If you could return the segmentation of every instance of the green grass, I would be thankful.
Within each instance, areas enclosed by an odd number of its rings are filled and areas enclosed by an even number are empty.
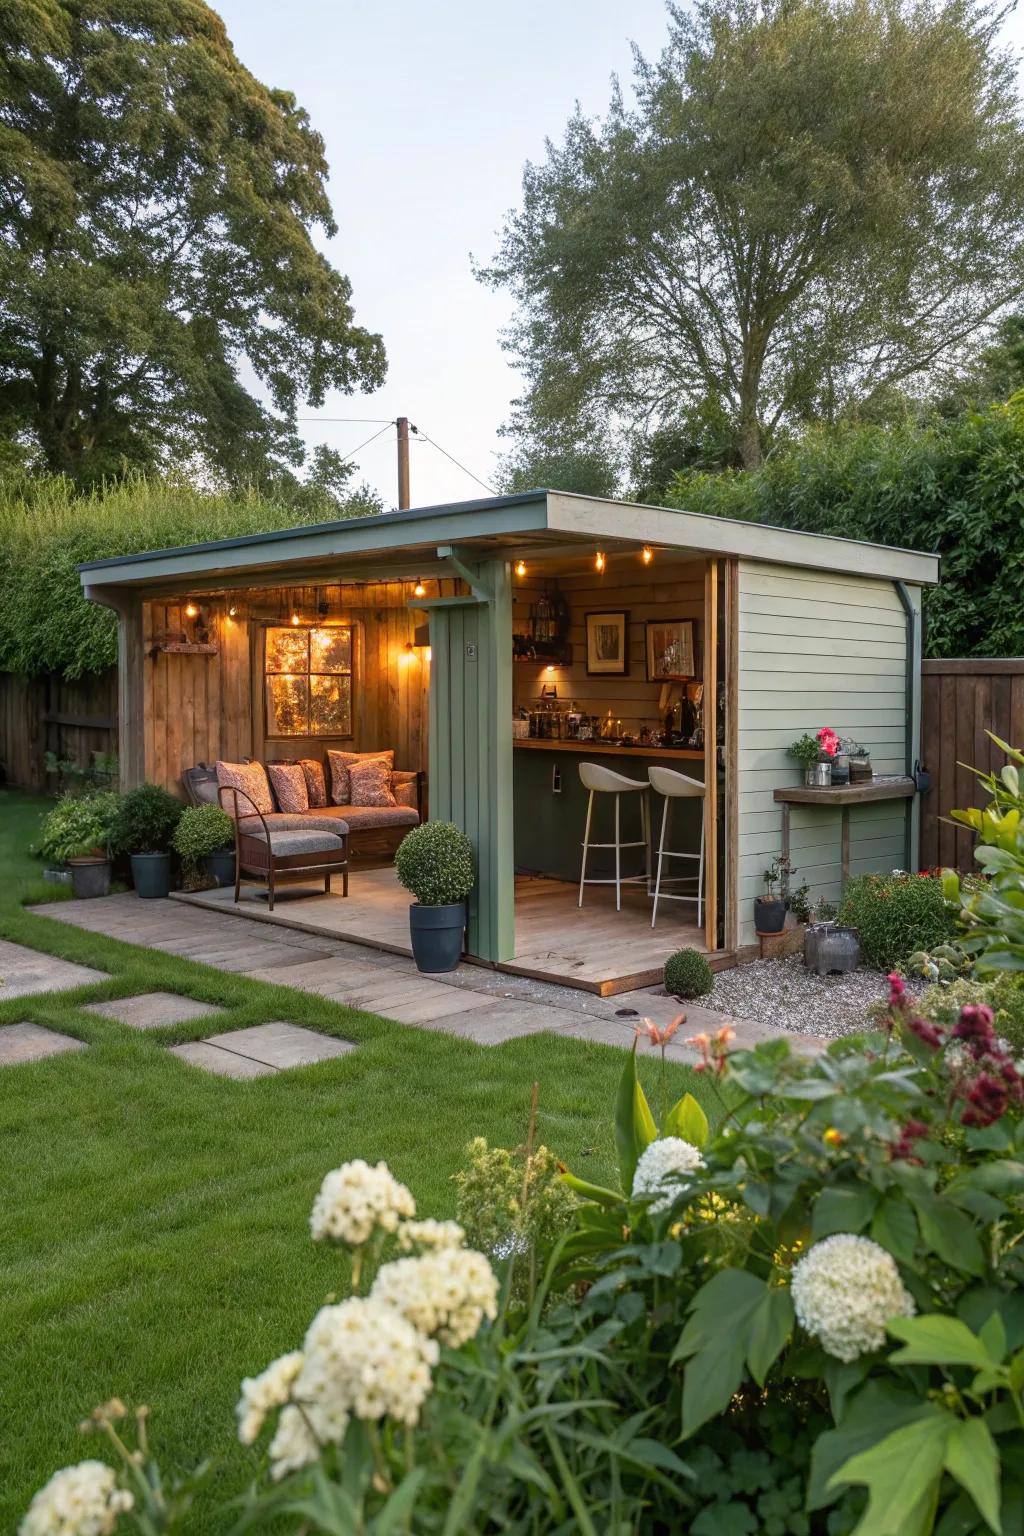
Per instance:
[[[107,971],[111,980],[78,990],[0,1003],[0,1024],[28,1018],[88,1041],[90,1050],[0,1070],[0,1293],[3,1297],[0,1464],[0,1531],[13,1530],[33,1491],[57,1468],[96,1451],[75,1429],[93,1405],[113,1395],[151,1406],[153,1438],[167,1471],[213,1455],[217,1465],[214,1505],[240,1491],[254,1472],[255,1459],[235,1442],[233,1410],[240,1380],[298,1342],[316,1307],[345,1281],[343,1258],[309,1240],[308,1212],[324,1172],[347,1158],[384,1159],[413,1190],[423,1214],[449,1215],[453,1206],[452,1174],[471,1135],[482,1134],[497,1145],[522,1141],[532,1081],[540,1081],[540,1138],[573,1166],[598,1180],[612,1177],[612,1101],[623,1058],[611,1048],[537,1035],[491,1048],[391,1022],[301,992],[257,982],[78,930],[27,910],[20,902],[54,897],[28,852],[44,801],[0,793],[0,936]],[[159,988],[177,991],[224,1007],[220,1030],[281,1018],[357,1041],[360,1049],[339,1060],[238,1084],[204,1074],[169,1056],[162,1046],[210,1032],[210,1020],[144,1034],[81,1010],[82,1003]],[[672,1087],[706,1096],[704,1080],[675,1066]],[[649,1059],[642,1064],[653,1097],[657,1066]],[[221,1528],[211,1516],[193,1528],[210,1536]]]

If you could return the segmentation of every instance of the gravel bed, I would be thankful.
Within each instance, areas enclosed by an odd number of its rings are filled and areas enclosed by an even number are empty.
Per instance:
[[[805,966],[801,955],[794,955],[782,959],[760,960],[715,974],[713,993],[701,1001],[707,1006],[737,1018],[749,1019],[795,1032],[830,1039],[859,1032],[867,1026],[867,1009],[871,1003],[885,1000],[889,990],[885,975],[863,966],[852,972],[821,977]],[[907,991],[914,994],[924,990],[925,982],[907,981]]]

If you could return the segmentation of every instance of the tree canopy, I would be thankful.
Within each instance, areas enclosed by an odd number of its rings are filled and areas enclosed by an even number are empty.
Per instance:
[[[236,59],[220,17],[199,0],[25,0],[0,7],[0,435],[8,460],[28,457],[86,484],[133,466],[193,465],[235,484],[281,473],[304,456],[293,422],[300,398],[318,406],[327,390],[372,389],[383,380],[386,359],[381,338],[355,324],[350,281],[332,267],[313,239],[336,233],[327,194],[324,144],[291,94],[263,86]]]
[[[513,292],[519,313],[505,341],[528,381],[513,424],[525,438],[571,432],[576,442],[617,441],[625,463],[631,437],[677,427],[689,417],[728,418],[742,464],[756,468],[766,439],[813,420],[835,420],[851,405],[949,364],[1024,286],[1024,126],[1012,58],[995,42],[999,14],[980,0],[697,0],[691,11],[671,5],[668,46],[653,64],[637,55],[634,106],[617,87],[604,120],[589,121],[578,108],[562,140],[524,174],[522,207],[509,214],[498,254],[481,278]]]

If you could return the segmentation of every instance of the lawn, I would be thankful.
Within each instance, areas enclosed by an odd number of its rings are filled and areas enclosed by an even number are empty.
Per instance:
[[[517,1145],[523,1138],[531,1084],[540,1081],[540,1138],[590,1178],[611,1178],[611,1105],[623,1057],[612,1048],[538,1035],[490,1048],[385,1020],[294,990],[260,983],[85,932],[36,915],[21,902],[53,897],[28,851],[46,801],[0,792],[0,936],[110,972],[110,981],[77,990],[1,1002],[0,1024],[29,1019],[86,1040],[90,1050],[0,1070],[3,1188],[0,1203],[0,1292],[4,1296],[0,1530],[13,1530],[34,1489],[56,1468],[96,1451],[75,1429],[94,1404],[114,1395],[151,1407],[153,1437],[167,1470],[214,1454],[219,1488],[207,1508],[242,1490],[256,1462],[233,1438],[238,1381],[296,1343],[316,1308],[344,1277],[338,1253],[311,1244],[307,1222],[312,1199],[325,1171],[348,1158],[384,1159],[413,1190],[423,1214],[452,1214],[451,1178],[469,1138],[480,1133],[496,1144]],[[184,993],[224,1007],[218,1031],[281,1018],[357,1041],[360,1049],[328,1063],[242,1083],[211,1077],[174,1059],[161,1047],[211,1032],[210,1020],[144,1034],[82,1011],[82,1003],[160,988]],[[707,1093],[699,1076],[675,1066],[672,1087]],[[643,1063],[653,1091],[656,1064]],[[207,1519],[195,1531],[212,1533],[219,1528]]]

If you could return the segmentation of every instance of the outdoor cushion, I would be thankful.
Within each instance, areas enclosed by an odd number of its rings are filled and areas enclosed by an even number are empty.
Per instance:
[[[327,754],[330,768],[331,780],[331,800],[336,805],[348,805],[351,801],[350,765],[359,761],[382,760],[386,762],[389,768],[393,768],[394,758],[394,750],[366,753],[359,753],[329,749]]]
[[[270,832],[297,831],[310,831],[330,833],[336,836],[343,836],[347,830],[347,821],[340,816],[332,816],[330,807],[322,811],[301,813],[273,812],[263,818]],[[257,816],[238,819],[242,835],[264,837],[263,825]]]
[[[273,855],[280,857],[323,852],[337,852],[339,859],[344,858],[344,844],[340,837],[328,832],[318,831],[292,831],[281,830],[270,832],[269,837],[270,850]]]
[[[235,788],[246,794],[260,812],[267,814],[274,811],[274,802],[266,772],[261,763],[235,763],[218,760],[216,766],[218,785],[224,788]],[[234,815],[235,798],[228,792],[219,797],[222,806],[229,814]],[[238,799],[239,817],[252,813],[252,808],[246,800]]]
[[[402,805],[375,807],[349,805],[344,808],[345,820],[351,832],[390,827],[414,826],[419,823],[419,816],[415,810]]]
[[[378,807],[393,806],[397,803],[391,787],[392,770],[388,762],[378,759],[349,764],[350,796],[351,804],[356,807]]]
[[[418,793],[418,775],[414,772],[398,770],[393,772],[391,786],[397,804],[418,810],[419,806]]]
[[[302,759],[299,764],[302,767],[306,782],[308,805],[312,808],[318,809],[326,806],[328,802],[323,762],[319,760],[313,759]]]
[[[310,809],[305,775],[302,766],[297,763],[269,763],[267,769],[273,791],[280,811],[286,813],[301,813]]]

